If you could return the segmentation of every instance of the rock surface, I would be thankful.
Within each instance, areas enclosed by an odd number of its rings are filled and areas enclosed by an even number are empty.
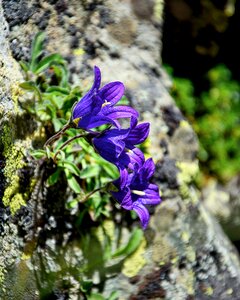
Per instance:
[[[90,261],[97,255],[100,259],[91,271],[94,281],[104,295],[108,296],[114,290],[119,290],[119,299],[177,299],[181,300],[202,299],[238,299],[240,292],[240,266],[238,254],[222,230],[200,200],[200,195],[192,183],[198,169],[196,154],[198,145],[196,136],[177,108],[167,89],[169,82],[161,65],[161,1],[99,0],[17,1],[1,0],[0,5],[0,86],[1,92],[0,113],[6,120],[0,124],[1,133],[0,176],[0,195],[3,199],[12,175],[20,178],[22,167],[10,169],[12,174],[6,174],[5,170],[10,157],[6,148],[13,146],[25,147],[29,141],[29,131],[34,130],[35,125],[23,127],[21,131],[15,130],[8,145],[2,141],[6,136],[5,128],[10,129],[19,127],[21,112],[16,106],[16,95],[13,91],[21,77],[18,65],[19,60],[28,58],[30,43],[36,33],[44,29],[48,37],[47,51],[61,53],[69,62],[73,82],[82,86],[87,86],[92,75],[92,67],[97,64],[102,70],[104,82],[119,80],[124,82],[127,89],[126,94],[133,106],[141,112],[142,119],[151,122],[151,153],[157,164],[155,180],[162,192],[163,203],[153,213],[149,228],[145,232],[145,238],[139,249],[122,264],[110,272],[110,268],[103,265],[101,258],[104,252],[99,236],[92,232],[88,252],[84,253],[80,246],[81,242],[68,239],[71,232],[71,216],[64,213],[64,195],[60,195],[61,191],[54,191],[56,204],[51,209],[46,205],[49,191],[41,187],[41,168],[26,160],[28,176],[37,179],[34,192],[30,199],[26,199],[26,205],[12,218],[8,209],[1,203],[0,218],[1,225],[0,246],[0,266],[2,299],[43,299],[46,295],[52,299],[79,299],[79,280],[78,267],[86,258]],[[36,210],[42,222],[36,224]],[[115,226],[109,221],[110,229]],[[124,232],[128,235],[128,229],[124,228]],[[95,253],[96,249],[101,249],[100,253]],[[43,289],[39,295],[39,285]],[[10,204],[15,195],[11,195]],[[64,288],[67,281],[68,289]]]

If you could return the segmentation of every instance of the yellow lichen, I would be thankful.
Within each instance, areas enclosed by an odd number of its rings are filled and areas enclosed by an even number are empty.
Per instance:
[[[180,170],[182,172],[179,172],[178,177],[178,178],[180,181],[180,183],[184,183],[187,184],[191,182],[195,178],[198,173],[199,169],[198,163],[195,161],[193,162],[177,162],[176,165]]]
[[[82,56],[84,53],[85,55],[85,53],[84,49],[80,48],[76,49],[74,49],[73,52],[74,55],[77,56]]]
[[[143,255],[144,255],[145,250],[146,246],[146,241],[147,240],[143,239],[137,250],[124,261],[122,273],[126,276],[128,277],[132,277],[138,274],[139,272],[143,267],[146,263],[146,261]]]
[[[189,197],[189,185],[196,177],[199,171],[199,167],[197,161],[193,161],[195,162],[176,162],[176,166],[178,167],[180,171],[177,176],[178,176],[178,181],[180,184],[180,192],[183,198],[185,198]]]
[[[3,146],[3,154],[5,158],[5,162],[4,175],[6,179],[7,186],[4,192],[3,198],[2,200],[5,206],[9,206],[12,213],[15,213],[21,206],[25,204],[24,198],[19,192],[19,181],[18,170],[24,167],[23,157],[24,155],[24,150],[23,146],[16,142],[14,145],[13,140],[13,133],[9,130],[5,124],[3,130],[3,134],[1,138],[1,142]]]
[[[177,281],[178,283],[187,289],[187,293],[190,295],[194,295],[195,291],[194,284],[195,286],[195,275],[193,271],[191,270],[184,269],[180,271]]]
[[[154,13],[154,17],[157,21],[161,21],[162,20],[162,16],[164,5],[164,1],[162,0],[155,0]]]
[[[205,294],[209,296],[213,295],[214,290],[212,290],[214,289],[210,286],[206,288],[205,293]]]

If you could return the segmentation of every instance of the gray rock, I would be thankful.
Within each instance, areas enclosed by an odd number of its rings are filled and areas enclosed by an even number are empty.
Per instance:
[[[1,295],[2,299],[41,299],[47,295],[53,299],[79,299],[81,293],[79,283],[82,275],[80,270],[88,263],[88,275],[94,279],[94,283],[107,297],[114,290],[119,290],[119,299],[200,299],[238,299],[240,292],[240,267],[238,254],[214,218],[208,211],[200,200],[200,194],[192,183],[198,169],[198,163],[195,157],[198,145],[196,136],[189,124],[185,121],[168,92],[169,81],[161,65],[161,19],[159,15],[161,1],[152,1],[147,5],[143,0],[138,7],[138,1],[121,0],[105,1],[89,0],[27,1],[21,0],[17,2],[2,0],[0,4],[0,87],[1,95],[0,112],[5,120],[0,126],[2,137],[6,137],[3,128],[14,129],[9,146],[29,147],[27,140],[29,130],[35,131],[36,125],[21,127],[22,131],[17,130],[22,112],[15,108],[13,89],[22,78],[18,65],[19,60],[28,58],[30,43],[35,33],[43,29],[48,37],[47,52],[59,52],[69,60],[73,83],[87,86],[92,79],[92,66],[97,65],[101,68],[104,82],[119,80],[125,83],[128,96],[132,105],[140,111],[142,120],[151,122],[151,127],[149,151],[157,163],[157,170],[155,180],[162,192],[163,203],[153,211],[150,225],[138,250],[124,261],[104,262],[105,249],[101,239],[101,228],[92,229],[80,239],[72,239],[72,216],[64,213],[64,200],[68,198],[67,192],[42,187],[41,181],[44,165],[36,167],[30,159],[26,158],[28,176],[37,180],[33,192],[22,208],[12,218],[7,212],[7,208],[2,205],[0,220],[3,229],[0,238],[0,265]],[[4,169],[0,176],[6,184],[0,186],[2,190],[0,194],[3,198],[13,176],[21,177],[21,164],[12,169],[6,174],[5,169],[11,158],[2,139],[0,145],[0,157]],[[122,227],[122,241],[126,241],[129,234],[129,228]],[[9,203],[18,196],[21,205],[21,194],[10,192]],[[46,206],[50,194],[54,196],[55,202]],[[119,226],[110,221],[109,233]],[[112,232],[113,249],[116,245],[116,237]]]

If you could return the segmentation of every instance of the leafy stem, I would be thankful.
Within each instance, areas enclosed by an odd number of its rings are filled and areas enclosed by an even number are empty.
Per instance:
[[[61,130],[51,137],[45,142],[44,147],[46,147],[51,144],[62,136],[63,133],[68,129],[73,127],[73,124],[70,122],[68,122]]]
[[[103,191],[107,189],[108,183],[107,185],[96,189],[87,194],[80,202],[82,203],[87,201],[91,196],[97,192],[101,191],[102,189]]]
[[[56,159],[58,155],[63,148],[74,140],[78,139],[79,138],[84,137],[88,134],[80,134],[75,136],[63,143],[54,156],[53,161],[54,159],[55,164],[56,163]]]

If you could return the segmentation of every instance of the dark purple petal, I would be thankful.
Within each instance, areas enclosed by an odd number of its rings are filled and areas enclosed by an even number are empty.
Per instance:
[[[126,118],[130,118],[133,116],[137,118],[138,118],[139,115],[137,111],[134,109],[130,107],[126,106],[121,106],[111,107],[110,105],[106,105],[106,106],[102,108],[101,113],[102,114],[108,117],[113,119]]]
[[[91,114],[95,115],[99,112],[100,112],[102,105],[102,99],[98,96],[96,95],[94,91],[89,91],[76,105],[73,110],[73,120],[79,118],[81,118],[87,115]]]
[[[125,143],[122,141],[118,141],[118,143],[113,143],[110,141],[103,138],[94,138],[93,141],[94,146],[97,151],[103,158],[112,163],[116,164],[120,155],[124,150],[125,146]]]
[[[87,93],[87,94],[80,99],[74,108],[72,116],[73,120],[76,119],[81,118],[91,113],[92,114],[97,114],[100,110],[102,106],[103,102],[103,100],[99,97],[97,97],[97,93],[101,83],[101,74],[100,70],[96,65],[94,68],[94,82],[91,88]]]
[[[100,69],[96,66],[94,66],[94,82],[90,90],[91,91],[98,91],[101,83],[101,73]]]
[[[134,146],[132,145],[137,145],[142,143],[145,141],[149,134],[150,124],[148,123],[143,123],[141,124],[140,124],[130,131],[130,132],[126,141],[126,147],[131,149]]]
[[[146,229],[146,228],[149,222],[150,216],[148,211],[146,207],[143,205],[136,202],[134,203],[133,204],[133,209],[138,215],[140,219],[142,227],[144,228],[142,229]]]
[[[105,100],[110,103],[111,106],[117,103],[122,97],[125,89],[123,83],[119,82],[112,82],[107,84],[99,90],[99,96],[103,99],[101,100]]]
[[[137,148],[135,148],[127,152],[127,156],[128,155],[130,160],[130,164],[128,166],[131,170],[135,170],[135,171],[140,168],[141,168],[144,163],[144,156],[141,150]]]
[[[149,180],[153,175],[155,171],[155,165],[152,159],[153,158],[148,158],[150,159],[146,160],[142,168],[141,173],[141,180],[144,181],[149,181]]]
[[[131,119],[130,124],[130,128],[131,130],[135,128],[137,125],[138,119],[134,116],[132,116]]]
[[[157,186],[158,185],[153,184],[149,184],[148,188],[143,191],[146,194],[143,196],[139,196],[137,201],[145,205],[156,205],[160,204],[161,200],[160,196],[159,195],[159,190]]]
[[[131,193],[129,189],[130,188],[126,188],[122,190],[121,190],[118,192],[111,192],[111,193],[115,199],[116,197],[116,199],[123,208],[127,210],[132,210],[133,208],[133,204],[131,198]]]
[[[117,121],[105,116],[99,114],[95,116],[88,115],[84,117],[80,120],[78,124],[78,128],[89,129],[90,129],[106,124],[111,124],[119,128],[121,127],[119,123]]]
[[[118,184],[121,190],[126,186],[128,178],[128,172],[126,168],[123,168],[122,170],[122,168],[119,170],[120,174],[119,180]]]

